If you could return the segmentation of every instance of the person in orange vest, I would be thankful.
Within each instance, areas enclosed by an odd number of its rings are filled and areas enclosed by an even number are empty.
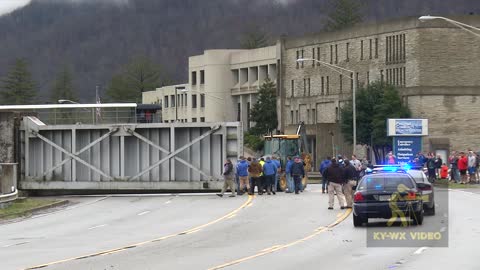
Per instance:
[[[448,177],[448,167],[444,162],[443,165],[441,167],[440,171],[440,175],[441,179],[447,179]]]

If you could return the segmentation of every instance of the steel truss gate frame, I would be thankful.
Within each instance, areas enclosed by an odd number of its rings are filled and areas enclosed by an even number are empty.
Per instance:
[[[243,153],[243,133],[240,123],[197,123],[86,125],[44,125],[33,117],[25,117],[21,126],[21,177],[18,187],[29,190],[56,189],[141,190],[147,189],[156,190],[187,190],[218,189],[221,184],[223,161],[228,158],[235,160]]]

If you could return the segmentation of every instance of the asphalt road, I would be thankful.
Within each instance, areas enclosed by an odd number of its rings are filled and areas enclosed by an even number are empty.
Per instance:
[[[299,195],[278,193],[274,196],[219,198],[213,194],[177,196],[90,197],[70,198],[79,202],[75,206],[54,213],[0,226],[0,269],[23,269],[45,266],[41,269],[67,269],[71,270],[102,269],[315,269],[327,267],[326,269],[423,269],[480,269],[480,261],[476,256],[480,239],[480,216],[476,207],[480,202],[480,193],[476,191],[437,191],[437,214],[432,217],[426,217],[423,226],[403,228],[396,224],[390,228],[384,220],[373,220],[367,227],[353,228],[352,218],[348,210],[340,210],[336,203],[334,211],[327,210],[327,196],[320,193],[318,185],[309,185],[308,190]],[[449,238],[448,248],[424,247],[431,242],[419,244],[414,241],[385,242],[391,245],[411,245],[407,247],[371,247],[372,243],[367,233],[411,232],[418,231],[443,231],[443,235]],[[443,200],[441,194],[448,194],[449,201]]]

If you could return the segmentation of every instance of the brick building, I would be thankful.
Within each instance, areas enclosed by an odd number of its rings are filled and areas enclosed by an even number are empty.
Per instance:
[[[348,154],[352,153],[352,146],[344,141],[339,128],[339,109],[350,100],[354,81],[349,78],[352,74],[341,75],[313,61],[298,63],[297,58],[312,58],[355,71],[358,76],[358,86],[380,80],[397,86],[404,101],[410,109],[414,118],[429,118],[429,136],[423,139],[423,149],[445,155],[452,150],[479,149],[480,143],[479,131],[475,128],[480,126],[480,117],[476,116],[480,104],[480,38],[442,20],[422,22],[415,18],[406,18],[397,20],[373,24],[362,25],[335,32],[326,32],[295,38],[283,38],[277,43],[280,53],[278,88],[280,97],[278,101],[279,127],[285,134],[294,133],[298,123],[303,120],[307,125],[307,132],[317,166],[322,158],[333,153]],[[476,26],[480,26],[480,16],[465,16],[452,19]]]

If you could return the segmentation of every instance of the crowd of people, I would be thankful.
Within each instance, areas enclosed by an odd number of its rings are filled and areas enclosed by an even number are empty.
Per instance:
[[[476,153],[470,150],[467,153],[454,151],[452,153],[448,158],[448,162],[450,169],[445,162],[440,170],[440,178],[448,179],[450,182],[454,182],[462,184],[479,184],[480,182],[479,168],[480,156]]]
[[[259,195],[266,193],[276,195],[278,185],[282,171],[281,161],[275,156],[263,158],[246,158],[241,155],[235,168],[229,158],[225,162],[223,171],[224,183],[222,191],[216,195],[222,197],[227,189],[232,190],[231,198],[237,195],[242,195],[246,193],[253,195],[256,187]],[[286,192],[298,194],[303,191],[302,180],[305,175],[304,164],[300,157],[288,157],[285,166],[285,171],[287,182],[287,187]]]
[[[453,151],[445,162],[440,155],[436,155],[433,153],[426,153],[426,154],[419,152],[414,159],[412,164],[425,168],[429,181],[433,183],[437,179],[447,179],[451,182],[462,184],[480,184],[480,173],[479,169],[480,165],[480,156],[475,151],[469,150],[465,152]],[[396,163],[396,158],[390,151],[386,158],[386,164],[392,164]]]
[[[328,205],[328,210],[333,210],[335,195],[337,198],[341,209],[352,208],[353,202],[353,196],[354,188],[357,184],[357,182],[364,172],[366,168],[372,166],[366,159],[363,163],[357,159],[356,155],[352,155],[351,160],[345,159],[341,156],[337,156],[337,158],[333,158],[327,157],[320,165],[319,170],[322,176],[322,193],[328,193],[329,198]]]
[[[266,193],[275,195],[282,173],[285,172],[287,186],[285,192],[298,194],[303,191],[302,180],[305,176],[304,161],[299,157],[288,157],[283,169],[280,160],[275,156],[263,158],[246,158],[241,155],[235,167],[228,158],[225,162],[223,171],[224,185],[218,196],[222,197],[228,188],[232,191],[230,197],[247,193],[253,196],[256,186],[259,195]],[[341,209],[351,208],[353,204],[353,188],[357,185],[357,181],[364,175],[367,168],[373,168],[372,163],[366,159],[360,160],[353,154],[350,160],[339,155],[333,158],[328,157],[320,163],[319,171],[322,176],[322,193],[327,193],[329,197],[328,209],[333,209],[335,196],[336,196]],[[480,155],[470,150],[466,152],[453,151],[446,161],[442,160],[441,155],[418,153],[413,160],[413,164],[424,169],[431,183],[438,179],[447,179],[452,182],[463,184],[480,184]],[[388,152],[382,164],[397,164],[397,160],[393,152]]]

